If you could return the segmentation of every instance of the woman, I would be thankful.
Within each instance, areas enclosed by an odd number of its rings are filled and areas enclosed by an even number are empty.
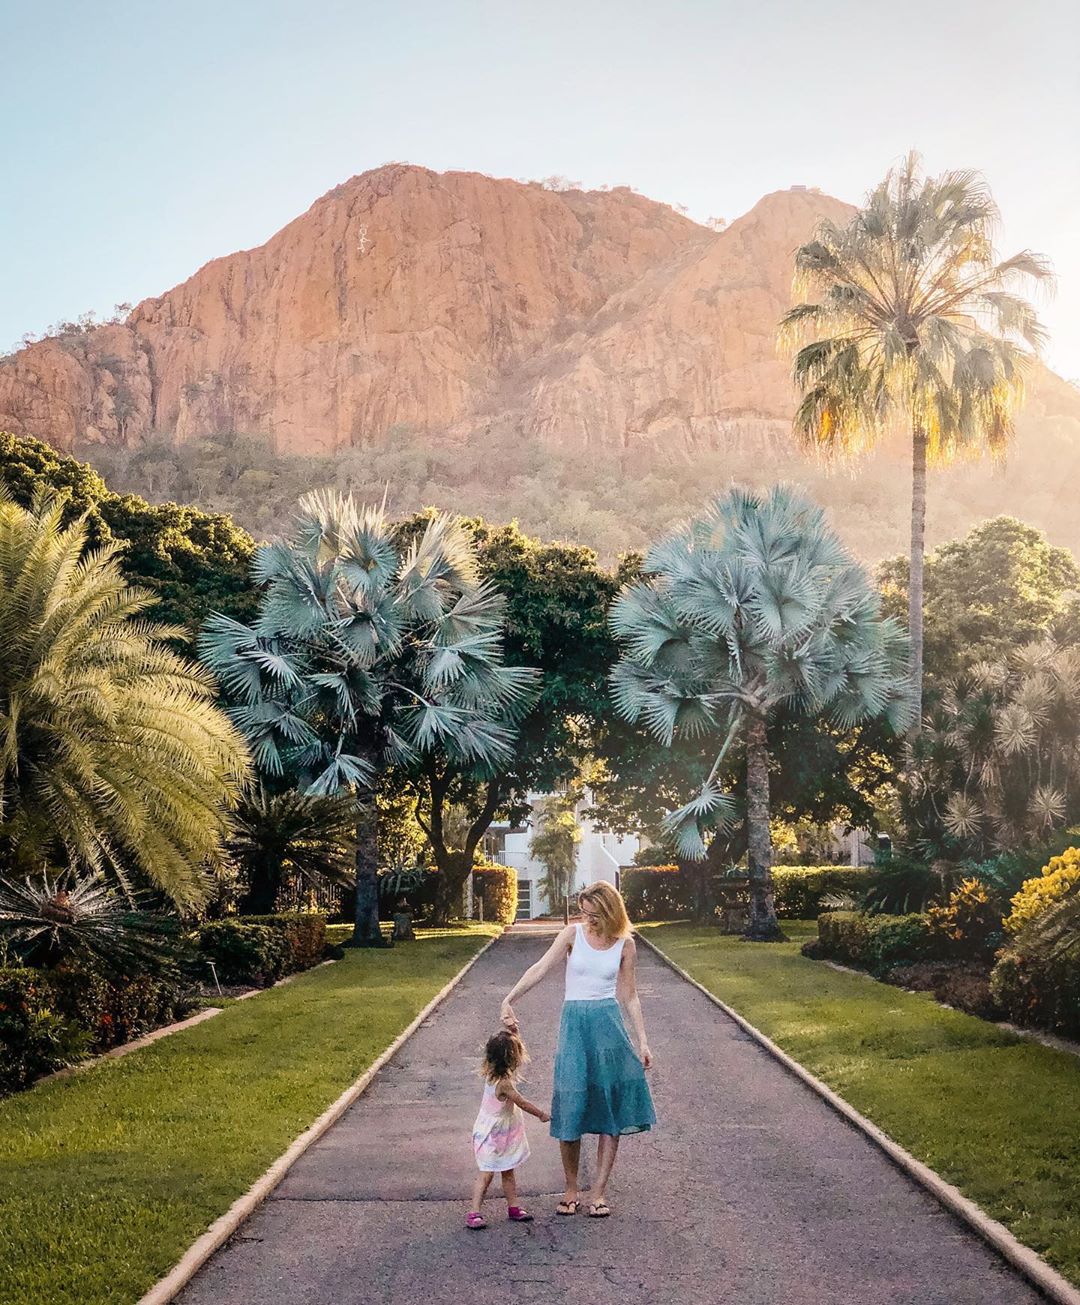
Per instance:
[[[652,1065],[636,983],[636,948],[622,896],[612,885],[599,881],[579,893],[578,900],[583,922],[563,928],[545,955],[527,970],[502,1003],[501,1020],[513,1032],[519,1027],[511,1002],[537,985],[565,959],[565,998],[555,1061],[550,1133],[559,1140],[566,1183],[564,1196],[556,1208],[559,1215],[575,1215],[580,1203],[578,1184],[581,1139],[584,1134],[598,1134],[597,1174],[588,1209],[589,1216],[600,1219],[611,1214],[605,1195],[621,1135],[649,1130],[656,1118],[644,1071]],[[620,999],[629,1012],[640,1050],[640,1059],[634,1051],[619,1008]]]

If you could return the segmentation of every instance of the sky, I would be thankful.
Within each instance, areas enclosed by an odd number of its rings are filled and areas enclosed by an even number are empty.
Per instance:
[[[1001,251],[1031,248],[1049,256],[1059,279],[1055,297],[1036,301],[1051,334],[1046,360],[1067,378],[1080,378],[1080,10],[1071,0],[911,0],[891,5],[852,0],[523,0],[355,1],[179,0],[175,3],[0,0],[6,128],[0,148],[0,353],[53,322],[162,293],[212,258],[261,243],[330,188],[357,173],[393,160],[528,179],[558,174],[588,187],[625,184],[652,198],[686,206],[691,218],[736,218],[767,192],[802,183],[855,203],[911,147],[921,152],[930,173],[959,166],[983,172],[1002,211]]]

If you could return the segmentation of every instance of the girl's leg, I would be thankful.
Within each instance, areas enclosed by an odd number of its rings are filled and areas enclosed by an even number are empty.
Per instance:
[[[575,1201],[579,1199],[578,1182],[581,1140],[571,1141],[560,1141],[560,1149],[565,1179],[564,1201]]]
[[[515,1171],[511,1169],[502,1172],[501,1176],[503,1193],[509,1207],[517,1206],[517,1195]]]
[[[591,1197],[594,1202],[604,1200],[606,1189],[616,1158],[620,1139],[618,1136],[600,1135],[598,1139],[597,1170],[596,1179],[592,1189]]]
[[[493,1176],[490,1172],[479,1171],[475,1180],[472,1192],[472,1203],[469,1211],[479,1212],[484,1198]]]

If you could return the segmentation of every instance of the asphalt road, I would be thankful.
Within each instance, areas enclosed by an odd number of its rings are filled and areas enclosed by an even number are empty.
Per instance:
[[[575,1305],[715,1305],[1035,1305],[1041,1298],[976,1238],[683,980],[642,948],[638,974],[655,1064],[650,1076],[660,1122],[654,1133],[624,1138],[609,1196],[614,1212],[609,1220],[557,1217],[553,1207],[563,1184],[556,1145],[537,1121],[528,1120],[533,1156],[518,1176],[536,1222],[510,1225],[501,1198],[488,1198],[488,1229],[469,1233],[462,1224],[472,1177],[471,1128],[482,1088],[474,1072],[483,1039],[497,1027],[498,1001],[548,941],[532,930],[505,935],[374,1080],[366,1095],[293,1167],[286,1180],[180,1296],[185,1305],[519,1305],[573,1301]],[[516,1004],[533,1057],[525,1093],[547,1103],[561,991],[561,976]]]

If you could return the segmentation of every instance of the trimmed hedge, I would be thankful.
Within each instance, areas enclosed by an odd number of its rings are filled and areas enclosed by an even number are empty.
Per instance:
[[[326,919],[322,914],[296,912],[271,915],[241,917],[204,924],[198,934],[198,950],[205,960],[213,962],[219,979],[227,984],[250,983],[266,987],[287,974],[310,968],[323,958],[326,946]]]
[[[933,941],[925,914],[915,913],[904,915],[867,915],[856,911],[823,912],[818,919],[818,936],[814,954],[881,974],[898,965],[909,965],[932,957]]]
[[[620,879],[620,887],[631,921],[668,920],[689,916],[693,910],[693,887],[676,865],[634,866],[623,870]]]
[[[833,894],[848,894],[858,897],[869,885],[873,867],[832,866],[797,866],[781,865],[772,868],[777,914],[783,918],[814,919],[822,912],[822,897]]]
[[[517,912],[517,874],[513,867],[493,864],[473,868],[473,898],[483,902],[484,921],[511,924],[515,920]]]
[[[29,967],[0,969],[0,1095],[19,1090],[41,1076],[128,1041],[185,1015],[191,1007],[177,975],[143,976],[129,980],[109,980],[96,973],[75,969],[41,970]]]

